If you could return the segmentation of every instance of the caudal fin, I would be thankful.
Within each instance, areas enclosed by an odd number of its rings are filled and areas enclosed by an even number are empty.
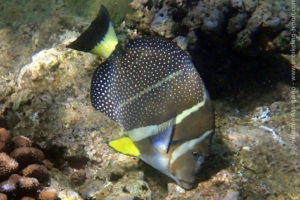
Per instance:
[[[106,58],[110,56],[110,55],[114,50],[118,42],[117,36],[116,35],[108,12],[106,8],[102,5],[100,10],[97,16],[94,20],[90,25],[87,30],[82,33],[78,38],[69,45],[66,47],[81,51],[90,52],[91,52],[99,56]]]

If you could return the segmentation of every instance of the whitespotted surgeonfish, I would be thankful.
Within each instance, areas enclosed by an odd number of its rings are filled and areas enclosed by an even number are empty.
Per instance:
[[[214,117],[212,105],[202,80],[189,56],[172,42],[158,37],[147,37],[132,40],[123,48],[118,44],[118,40],[107,10],[102,6],[96,18],[87,29],[72,43],[68,47],[80,51],[91,52],[107,59],[97,68],[92,77],[90,97],[93,107],[121,125],[128,132],[128,137],[123,137],[108,143],[112,148],[122,153],[137,157],[173,179],[182,187],[190,190],[194,185],[198,172],[209,152],[210,140],[214,130]]]

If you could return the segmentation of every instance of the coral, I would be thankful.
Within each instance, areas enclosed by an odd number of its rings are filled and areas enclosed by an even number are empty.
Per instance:
[[[11,194],[16,190],[17,186],[17,184],[19,180],[22,177],[16,174],[14,174],[12,175],[7,179],[9,180],[4,181],[1,183],[0,184],[0,192],[6,193],[7,194]]]
[[[2,133],[0,137],[5,143],[15,148],[10,154],[10,156],[3,152],[0,152],[0,180],[3,180],[0,183],[0,200],[6,198],[14,200],[17,199],[35,199],[40,195],[46,200],[53,200],[57,199],[57,193],[55,189],[48,187],[44,189],[42,184],[48,180],[49,174],[47,169],[44,165],[36,163],[42,163],[44,159],[44,155],[42,151],[38,149],[31,146],[32,142],[29,138],[22,136],[16,136],[9,142],[10,137],[6,129],[0,129]],[[40,190],[44,192],[42,194]]]
[[[0,180],[6,177],[10,174],[17,170],[19,166],[19,165],[16,160],[12,158],[5,153],[1,152],[3,153],[0,153]]]
[[[22,197],[21,200],[35,200],[35,198],[31,197],[24,196],[26,197]]]
[[[37,179],[38,179],[38,181],[42,183],[48,179],[49,175],[47,168],[43,165],[35,164],[31,164],[24,168],[22,174],[27,177],[33,177]]]
[[[39,181],[35,178],[27,177],[21,177],[18,182],[18,186],[19,186],[21,190],[27,193],[28,192],[32,192],[38,189],[39,185]]]
[[[0,128],[0,152],[4,151],[6,147],[6,145],[9,141],[11,137],[9,133],[6,129],[2,128]]]
[[[32,147],[20,147],[14,150],[10,153],[10,156],[17,160],[21,165],[25,165],[31,163],[41,163],[44,159],[44,153],[40,150],[36,148]]]
[[[0,200],[7,200],[7,195],[2,193],[0,193]]]
[[[24,136],[19,135],[14,137],[13,136],[12,141],[14,145],[14,148],[25,147],[31,147],[32,145],[32,143],[30,139]]]

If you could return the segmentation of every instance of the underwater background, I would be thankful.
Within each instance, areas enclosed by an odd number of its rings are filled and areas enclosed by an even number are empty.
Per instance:
[[[135,0],[99,0],[79,1],[71,0],[36,1],[0,0],[0,127],[8,129],[12,138],[21,135],[27,137],[25,146],[32,148],[25,159],[21,156],[18,162],[22,167],[22,160],[31,159],[26,165],[37,162],[47,169],[48,178],[41,185],[55,190],[59,199],[130,199],[134,200],[143,199],[165,200],[186,199],[221,199],[225,200],[246,199],[293,199],[300,199],[300,63],[300,40],[299,27],[300,21],[299,2],[280,0]],[[96,15],[102,3],[109,11],[120,42],[124,45],[131,39],[149,35],[159,36],[172,40],[189,53],[206,86],[214,104],[216,124],[211,153],[199,175],[199,182],[194,189],[185,191],[174,182],[138,159],[117,153],[108,146],[108,142],[125,134],[122,128],[114,122],[95,110],[91,106],[89,94],[91,77],[94,71],[103,60],[91,54],[68,49],[65,46],[75,39],[90,23]],[[10,199],[19,199],[15,194],[33,197],[40,188],[7,191],[4,186],[12,173],[22,173],[9,168],[8,173],[2,176],[0,171],[0,195],[5,194]],[[16,139],[4,140],[4,131],[0,132],[0,152],[12,152],[19,147]],[[11,160],[1,154],[0,158],[3,168],[12,166]]]

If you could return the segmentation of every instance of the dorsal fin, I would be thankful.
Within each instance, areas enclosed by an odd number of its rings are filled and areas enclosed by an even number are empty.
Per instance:
[[[97,16],[91,24],[86,31],[85,31],[74,41],[69,45],[66,47],[81,51],[90,52],[91,52],[99,56],[106,58],[110,56],[110,55],[114,50],[118,42],[117,37],[114,30],[109,14],[106,8],[102,5],[100,10]]]

